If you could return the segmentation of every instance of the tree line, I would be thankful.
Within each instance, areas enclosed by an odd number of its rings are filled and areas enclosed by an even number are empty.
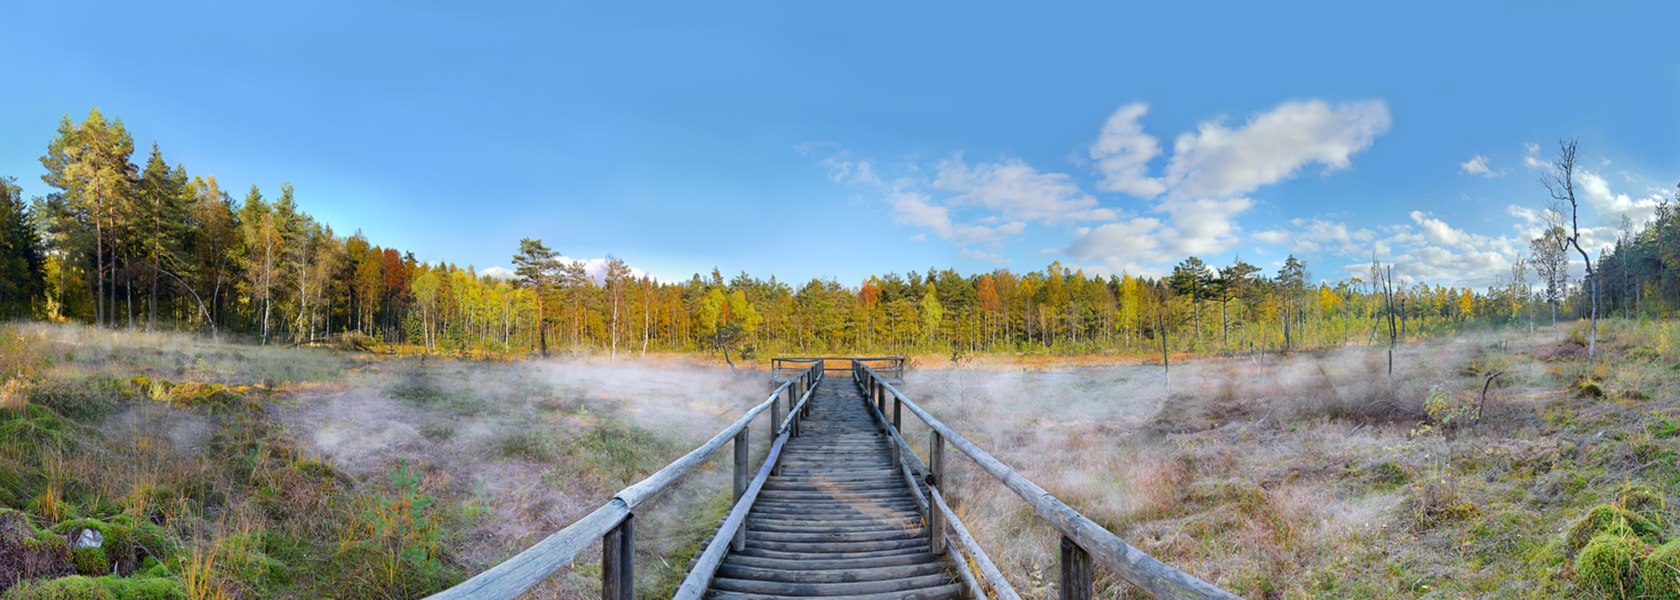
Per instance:
[[[253,184],[238,201],[212,176],[190,174],[183,165],[170,165],[154,142],[141,166],[134,163],[134,141],[119,119],[107,119],[96,109],[78,123],[65,116],[41,159],[50,193],[26,203],[13,178],[0,181],[0,316],[78,320],[109,328],[186,330],[269,343],[308,343],[351,333],[440,352],[499,353],[705,351],[730,355],[901,352],[1245,352],[1374,342],[1392,313],[1400,338],[1450,334],[1478,324],[1531,320],[1537,302],[1520,267],[1510,281],[1484,291],[1420,284],[1385,291],[1376,262],[1369,277],[1315,282],[1303,261],[1291,256],[1275,274],[1239,260],[1218,268],[1190,256],[1165,277],[1101,276],[1055,264],[1022,274],[1003,269],[968,276],[949,269],[880,274],[851,286],[822,278],[796,284],[742,274],[726,279],[719,270],[682,281],[658,281],[612,257],[595,273],[536,239],[523,240],[513,252],[514,277],[497,278],[446,262],[422,263],[409,252],[374,244],[358,231],[345,237],[301,210],[293,186],[283,183],[271,196]],[[1675,292],[1670,268],[1640,298]]]

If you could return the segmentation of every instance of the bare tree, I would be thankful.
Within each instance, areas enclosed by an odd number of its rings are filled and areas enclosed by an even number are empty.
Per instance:
[[[1558,155],[1553,164],[1553,169],[1542,177],[1542,182],[1552,197],[1556,212],[1561,215],[1565,204],[1569,209],[1570,228],[1566,242],[1580,254],[1585,265],[1591,303],[1589,344],[1588,351],[1589,356],[1596,356],[1596,346],[1597,322],[1599,311],[1598,281],[1594,274],[1593,262],[1580,243],[1579,214],[1579,204],[1576,197],[1573,181],[1573,172],[1577,151],[1577,139],[1564,140],[1560,139]]]

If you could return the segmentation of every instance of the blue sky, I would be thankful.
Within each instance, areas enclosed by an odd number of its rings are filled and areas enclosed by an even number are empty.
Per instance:
[[[666,279],[720,269],[792,280],[831,276],[852,285],[870,273],[950,266],[965,272],[1038,269],[1053,260],[1099,272],[1161,273],[1190,252],[1221,266],[1236,256],[1271,269],[1291,251],[1303,256],[1318,279],[1340,279],[1368,264],[1373,248],[1410,279],[1487,286],[1526,245],[1545,197],[1532,162],[1550,160],[1559,136],[1580,136],[1592,239],[1607,240],[1622,215],[1643,219],[1680,177],[1680,54],[1671,29],[1680,11],[1659,3],[1406,3],[1403,8],[1368,8],[1365,3],[1109,3],[1049,8],[1025,3],[223,3],[196,4],[33,2],[9,7],[0,99],[0,174],[16,176],[29,196],[45,193],[37,161],[62,114],[81,119],[93,105],[124,120],[140,147],[157,140],[168,158],[237,192],[292,181],[304,208],[345,234],[360,228],[375,242],[412,251],[423,260],[505,268],[520,237],[539,237],[570,257],[615,255]]]

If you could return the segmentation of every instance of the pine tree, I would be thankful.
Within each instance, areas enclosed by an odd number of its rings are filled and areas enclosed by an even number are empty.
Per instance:
[[[38,304],[44,290],[44,260],[40,240],[35,231],[29,206],[22,200],[21,189],[12,177],[0,177],[0,317],[21,317],[30,315]]]

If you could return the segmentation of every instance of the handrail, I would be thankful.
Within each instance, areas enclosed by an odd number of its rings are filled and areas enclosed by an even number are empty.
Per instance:
[[[791,409],[784,422],[779,425],[773,445],[747,490],[735,504],[716,533],[703,550],[673,596],[673,600],[692,600],[702,597],[723,559],[737,533],[744,526],[746,518],[776,464],[787,441],[798,433],[798,423],[816,389],[814,383]],[[823,378],[819,375],[816,380],[819,384]]]
[[[853,364],[870,362],[877,363],[890,363],[882,366],[882,370],[890,372],[896,377],[901,377],[908,359],[902,356],[877,356],[875,357],[773,357],[771,364],[771,369],[773,376],[793,370],[795,367],[784,366],[784,363],[803,364],[822,362],[840,363],[844,362]],[[849,371],[850,367],[841,367],[832,364],[827,366],[828,370],[835,371]]]
[[[930,473],[929,469],[914,452],[902,435],[898,423],[888,421],[875,402],[865,402],[872,416],[880,423],[894,445],[896,460],[906,484],[910,487],[917,504],[930,524],[938,522],[931,518],[933,510],[943,515],[943,523],[948,523],[954,535],[946,536],[948,541],[954,539],[959,545],[962,554],[973,559],[986,583],[994,591],[993,596],[1005,600],[1020,600],[1020,597],[957,517],[955,513],[945,502],[939,490],[937,481],[929,481],[928,494],[924,495],[917,480],[910,474],[913,470],[919,473]],[[957,564],[957,571],[976,598],[987,598],[965,563]],[[854,380],[861,388],[865,387],[864,382]],[[940,533],[930,531],[930,536]]]
[[[431,600],[480,599],[498,600],[515,598],[566,565],[598,539],[603,540],[603,598],[627,599],[632,596],[633,572],[631,536],[634,511],[699,466],[730,442],[744,443],[746,427],[768,408],[778,417],[781,394],[794,386],[802,388],[807,399],[823,376],[823,365],[820,361],[774,389],[766,400],[754,406],[734,422],[704,444],[644,479],[623,489],[600,508],[515,555],[459,584],[430,596]],[[744,452],[738,449],[736,469],[743,469]],[[737,487],[737,504],[745,491]],[[780,433],[787,424],[773,423]],[[790,410],[789,419],[799,413]],[[620,546],[615,553],[614,543]]]
[[[942,438],[1028,503],[1038,515],[1064,536],[1063,561],[1064,588],[1079,585],[1084,591],[1073,594],[1078,597],[1090,597],[1090,568],[1069,568],[1071,563],[1090,560],[1069,552],[1068,542],[1110,568],[1123,579],[1159,598],[1237,599],[1238,597],[1194,576],[1166,564],[1135,548],[1113,533],[1085,516],[971,442],[909,399],[894,386],[866,365],[854,362],[855,377],[865,384],[878,385],[906,407],[935,433],[936,446]],[[1067,581],[1070,573],[1083,581]]]

